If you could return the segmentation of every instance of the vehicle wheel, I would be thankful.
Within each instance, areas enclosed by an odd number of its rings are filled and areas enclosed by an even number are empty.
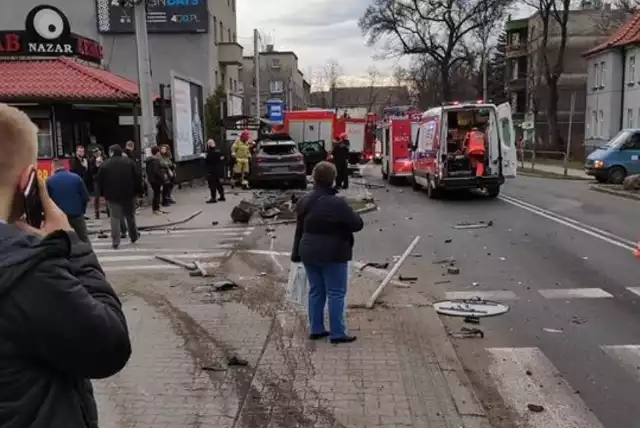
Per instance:
[[[623,167],[619,166],[615,166],[610,169],[608,176],[608,181],[612,184],[622,184],[623,181],[627,174],[625,169]]]
[[[439,198],[440,194],[440,190],[434,187],[430,178],[427,178],[427,195],[429,199],[435,199]]]
[[[497,198],[500,192],[500,185],[493,185],[495,186],[491,186],[487,187],[487,194],[489,198]]]
[[[421,185],[417,182],[415,177],[415,173],[412,173],[411,182],[412,189],[418,191],[422,189]]]

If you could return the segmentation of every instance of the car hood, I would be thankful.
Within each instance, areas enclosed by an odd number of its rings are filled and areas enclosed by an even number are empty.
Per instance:
[[[603,160],[607,155],[610,151],[610,149],[597,149],[588,155],[587,159],[592,161],[597,160]]]

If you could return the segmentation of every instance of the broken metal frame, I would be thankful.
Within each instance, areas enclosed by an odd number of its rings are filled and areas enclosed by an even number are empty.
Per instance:
[[[481,318],[485,318],[499,316],[509,312],[510,307],[503,303],[493,301],[485,300],[479,297],[469,299],[450,299],[438,301],[433,303],[434,308],[438,314],[446,316],[462,318],[464,322],[468,324],[479,325]],[[468,338],[475,337],[484,338],[484,333],[481,329],[473,327],[463,327],[457,332],[453,332],[449,333],[450,336],[458,338]],[[493,311],[473,309],[468,304],[492,306],[501,306],[505,309],[498,312]],[[459,306],[439,307],[439,304],[443,304],[446,302]]]

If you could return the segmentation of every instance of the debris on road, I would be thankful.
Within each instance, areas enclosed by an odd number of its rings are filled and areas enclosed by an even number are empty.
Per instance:
[[[220,223],[218,221],[212,221],[212,226],[216,226]]]
[[[450,266],[447,266],[447,273],[449,274],[456,275],[460,273],[460,269],[457,267],[452,265],[448,265]]]
[[[388,269],[389,265],[389,262],[380,263],[378,262],[367,262],[358,270],[362,271],[368,267],[384,270]]]
[[[155,258],[164,262],[179,266],[184,268],[190,271],[195,271],[197,268],[194,263],[186,263],[174,258],[164,256],[160,255],[155,255]]]
[[[571,322],[574,324],[580,325],[586,323],[587,321],[588,320],[575,316],[573,316]]]
[[[623,189],[629,191],[640,190],[640,174],[634,174],[636,175],[631,175],[627,177],[623,180]]]
[[[198,261],[194,261],[193,264],[194,264],[196,268],[196,272],[197,272],[203,277],[207,277],[208,275],[208,273],[202,264]]]
[[[414,276],[408,276],[400,275],[398,279],[401,281],[417,281],[418,279],[418,277]]]
[[[547,328],[543,328],[543,331],[550,333],[563,333],[563,330],[559,329]]]
[[[222,372],[227,371],[227,369],[223,367],[219,366],[204,366],[200,369],[204,371],[218,372]]]
[[[448,334],[451,336],[457,338],[474,338],[479,337],[477,338],[483,339],[484,337],[484,332],[478,328],[474,328],[462,327],[460,331],[458,332],[452,332]]]
[[[441,281],[436,281],[433,283],[437,285],[440,284],[444,284],[451,283],[451,281],[449,280],[439,280]]]
[[[236,356],[231,356],[233,357],[230,357],[227,363],[228,366],[248,366],[248,361],[240,358]]]
[[[213,288],[215,292],[222,292],[237,288],[240,286],[234,282],[230,280],[222,280],[220,281],[215,281],[212,285]]]
[[[532,412],[539,413],[544,411],[545,410],[543,406],[535,404],[527,404],[527,408]]]
[[[447,239],[446,238],[444,242],[447,243],[451,243],[452,241],[452,239],[450,238]]]
[[[532,376],[532,372],[530,370],[526,370],[526,372],[525,372],[527,376]]]
[[[482,221],[474,223],[461,222],[454,226],[453,225],[454,229],[477,229],[486,228],[492,226],[493,226],[493,221],[486,222]]]
[[[231,213],[231,218],[234,223],[242,223],[246,224],[249,223],[256,209],[255,205],[248,201],[242,200],[239,204],[234,207]]]
[[[453,264],[457,261],[453,258],[449,257],[450,258],[441,259],[437,259],[432,262],[434,264]]]

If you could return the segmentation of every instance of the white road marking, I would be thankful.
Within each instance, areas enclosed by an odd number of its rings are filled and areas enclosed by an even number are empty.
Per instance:
[[[604,351],[633,376],[640,381],[640,345],[614,345],[610,346],[600,346]]]
[[[537,206],[509,196],[503,195],[498,197],[504,201],[518,207],[578,231],[629,251],[632,251],[637,247],[635,242],[618,236],[614,234],[578,221],[552,212]]]
[[[156,254],[167,253],[185,253],[185,255],[189,255],[189,253],[195,253],[202,252],[204,248],[193,249],[171,248],[158,249],[156,248],[151,248],[131,247],[121,246],[120,249],[114,249],[94,248],[94,252],[100,257],[101,254],[108,254],[137,253],[152,253]],[[215,246],[215,248],[208,248],[205,250],[214,249],[232,249],[236,246],[233,244],[220,244]],[[110,243],[108,247],[112,247]]]
[[[493,378],[501,395],[507,404],[518,416],[514,427],[541,428],[603,428],[602,424],[588,408],[575,391],[561,376],[555,367],[538,348],[487,348],[490,358],[489,371]],[[544,411],[537,413],[528,410],[528,403],[544,406]],[[528,370],[532,375],[527,375]]]
[[[141,265],[109,266],[103,266],[103,271],[107,273],[116,273],[120,271],[126,271],[153,270],[171,270],[184,269],[183,267],[164,263],[165,264]],[[221,262],[202,263],[202,265],[205,268],[215,269],[221,266]]]
[[[240,234],[247,235],[251,233],[255,228],[251,227],[239,227],[237,228],[209,228],[187,229],[173,229],[163,230],[165,229],[158,230],[142,231],[141,234],[142,236],[149,235],[163,235],[192,234],[217,234],[232,233],[237,235]]]
[[[270,244],[270,250],[271,252],[270,257],[273,263],[277,266],[280,271],[284,271],[284,268],[277,258],[278,257],[273,250],[275,242],[275,239],[272,238]]]
[[[275,256],[289,256],[292,254],[289,252],[285,252],[269,250],[238,250],[238,252],[243,253],[260,255]]]
[[[152,255],[123,255],[121,256],[112,256],[98,257],[100,263],[127,262],[138,261],[145,261],[158,260]],[[180,259],[186,259],[184,258],[193,259],[206,258],[223,257],[228,256],[230,252],[225,252],[194,253],[187,254],[183,253],[165,254],[161,254],[165,257]]]
[[[515,300],[518,298],[514,292],[505,290],[496,290],[492,291],[453,291],[445,293],[445,299],[472,299],[478,297],[484,300],[492,300],[496,301],[507,300]]]
[[[627,287],[626,289],[632,293],[637,295],[640,296],[640,287]]]
[[[599,288],[576,288],[572,289],[542,289],[537,291],[545,298],[550,299],[560,299],[583,298],[613,298],[613,295]]]

